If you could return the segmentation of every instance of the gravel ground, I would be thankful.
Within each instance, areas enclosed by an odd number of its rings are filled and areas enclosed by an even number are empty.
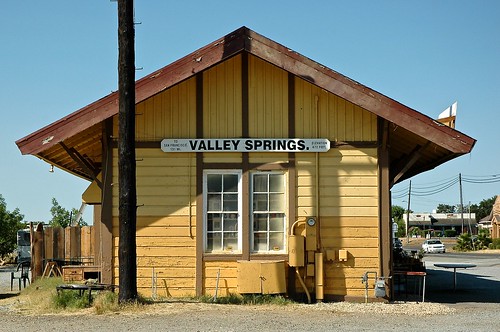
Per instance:
[[[454,293],[449,290],[451,273],[432,268],[432,263],[442,261],[444,256],[432,256],[425,259],[428,270],[428,291],[431,302],[420,303],[412,302],[355,304],[351,303],[322,303],[309,305],[297,304],[282,306],[242,306],[209,304],[186,302],[171,302],[145,306],[143,310],[136,309],[115,314],[95,315],[91,309],[82,312],[53,315],[33,315],[20,312],[16,307],[17,297],[10,297],[10,273],[3,268],[0,272],[0,293],[4,294],[0,302],[0,331],[55,331],[88,330],[111,331],[287,331],[423,331],[500,331],[500,286],[500,260],[497,255],[478,264],[478,268],[461,273],[458,280],[462,290]],[[477,286],[478,280],[484,280],[488,289]],[[483,291],[493,295],[488,298],[482,295]],[[473,282],[474,288],[471,292],[469,282]],[[436,302],[439,297],[443,299],[442,303]],[[488,301],[483,303],[482,298]]]
[[[90,312],[70,315],[48,315],[38,316],[17,314],[12,312],[5,312],[1,317],[0,331],[54,331],[89,330],[112,331],[293,331],[332,331],[336,330],[349,331],[420,331],[424,330],[439,331],[500,331],[498,326],[493,322],[498,322],[500,306],[482,306],[470,308],[466,306],[454,306],[430,303],[394,304],[354,304],[344,303],[282,306],[246,306],[214,305],[194,303],[164,303],[154,305],[154,309],[148,309],[143,312],[97,315]]]

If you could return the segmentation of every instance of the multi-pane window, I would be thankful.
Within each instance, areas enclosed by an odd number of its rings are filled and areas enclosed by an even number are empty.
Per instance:
[[[241,193],[241,172],[237,171],[216,171],[211,172],[205,172],[204,186],[205,200],[206,237],[205,252],[216,252],[227,251],[232,252],[241,250]]]
[[[251,252],[258,253],[283,253],[286,249],[286,193],[285,174],[281,172],[256,172],[250,174],[249,193],[243,196],[242,189],[242,172],[238,170],[205,170],[203,188],[204,198],[205,253],[242,253],[242,242],[246,241]],[[248,236],[243,239],[242,228],[243,215],[249,215]],[[243,199],[249,200],[249,211],[242,211]]]
[[[256,252],[285,251],[285,210],[286,206],[285,193],[285,177],[283,173],[273,172],[262,172],[252,174],[251,190],[252,206],[251,216],[253,221],[251,251]]]

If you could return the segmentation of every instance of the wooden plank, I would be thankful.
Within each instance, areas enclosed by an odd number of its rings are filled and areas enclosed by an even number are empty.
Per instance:
[[[324,227],[322,222],[321,231],[322,238],[378,238],[378,228],[372,227],[359,227],[354,228],[346,227],[343,228],[337,227],[328,228]]]
[[[159,279],[166,279],[167,281],[167,285],[170,287],[177,289],[182,289],[180,288],[189,289],[193,289],[194,287],[194,279],[192,278],[160,278],[159,276]],[[151,288],[152,284],[152,279],[151,274],[150,276],[142,278],[138,278],[137,281],[137,287],[140,288],[147,288],[147,287]],[[160,280],[157,281],[159,281],[158,286],[159,288],[160,286]]]
[[[193,267],[196,262],[196,257],[174,256],[169,257],[163,256],[154,257],[152,256],[137,256],[137,265],[143,267],[153,267],[151,266],[166,267],[189,268]]]
[[[190,248],[168,247],[137,247],[137,256],[157,256],[155,257],[162,256],[171,257],[175,256],[188,257],[196,257],[195,252],[195,248]]]
[[[52,229],[53,233],[54,249],[54,257],[52,258],[59,259],[65,259],[65,230],[61,227],[56,227]]]
[[[70,254],[71,260],[80,260],[81,258],[81,237],[80,228],[81,227],[78,226],[74,227],[69,227],[70,229]]]
[[[185,278],[183,279],[189,278],[193,280],[193,284],[196,273],[194,267],[190,268],[184,267],[177,268],[179,267],[154,267],[154,271],[158,278]],[[152,278],[153,272],[153,267],[146,267],[138,266],[137,270],[137,274],[138,278]]]
[[[192,238],[184,236],[184,237],[175,236],[169,237],[171,236],[163,237],[156,237],[150,236],[152,237],[137,237],[137,247],[144,247],[157,246],[160,244],[164,247],[195,247],[196,243],[196,239]]]
[[[348,216],[365,216],[370,217],[378,215],[378,207],[359,207],[353,206],[351,207],[326,207],[322,208],[322,214],[326,215],[335,216],[347,215]]]
[[[324,224],[324,227],[378,227],[378,217],[367,217],[345,216],[322,216],[322,220]],[[301,216],[305,218],[307,216]]]
[[[44,246],[44,259],[46,260],[53,259],[54,257],[54,235],[53,228],[51,227],[46,227],[44,230],[44,240],[43,238]]]
[[[323,247],[328,248],[332,248],[337,247],[345,249],[354,248],[371,248],[377,251],[378,249],[378,238],[348,238],[326,237],[322,236],[322,243]]]
[[[321,195],[320,206],[322,210],[327,207],[364,207],[362,208],[371,207],[378,207],[378,199],[375,197],[362,197],[361,200],[359,196],[357,197],[333,196],[329,196]],[[316,202],[315,197],[311,196],[299,196],[297,203],[300,206],[315,206]]]
[[[138,237],[151,237],[157,236],[180,237],[189,237],[190,234],[189,227],[183,226],[185,227],[150,227],[138,228],[136,235]],[[191,231],[195,231],[194,227]]]
[[[360,266],[352,267],[347,266],[342,263],[326,263],[324,271],[327,278],[335,279],[354,278],[360,280],[361,278],[369,268],[377,270],[378,266],[377,258],[366,258]]]
[[[137,219],[137,224],[138,228],[141,227],[185,227],[189,225],[189,216],[167,216],[169,217],[162,216],[158,217],[148,216],[143,216]],[[195,215],[193,215],[192,223],[194,227],[196,220]]]
[[[93,227],[91,226],[85,226],[80,229],[81,244],[81,256],[84,263],[93,264],[94,260],[93,246],[92,241],[93,243]]]
[[[70,261],[72,257],[71,254],[71,231],[70,227],[68,227],[64,229],[64,257],[66,261]]]

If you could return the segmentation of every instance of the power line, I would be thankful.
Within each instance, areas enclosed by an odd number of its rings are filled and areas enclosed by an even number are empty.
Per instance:
[[[429,196],[437,194],[442,192],[452,187],[456,184],[460,182],[459,175],[430,183],[427,185],[424,184],[418,185],[413,184],[411,191],[412,196],[421,197]],[[462,175],[460,181],[473,184],[487,184],[500,182],[500,174],[495,174],[491,175],[482,176],[468,175]],[[409,193],[409,188],[404,188],[392,192],[392,199],[399,199],[407,197]]]

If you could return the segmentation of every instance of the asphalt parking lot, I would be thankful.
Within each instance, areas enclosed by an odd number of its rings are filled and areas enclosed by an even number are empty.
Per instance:
[[[469,302],[484,303],[500,303],[500,254],[474,253],[447,253],[443,254],[427,254],[424,258],[427,274],[427,279],[426,296],[428,301],[439,303],[465,303]],[[453,270],[434,266],[440,263],[463,263],[476,265],[476,267],[464,269],[457,269],[456,282],[457,282],[455,291],[453,285],[454,281]]]

